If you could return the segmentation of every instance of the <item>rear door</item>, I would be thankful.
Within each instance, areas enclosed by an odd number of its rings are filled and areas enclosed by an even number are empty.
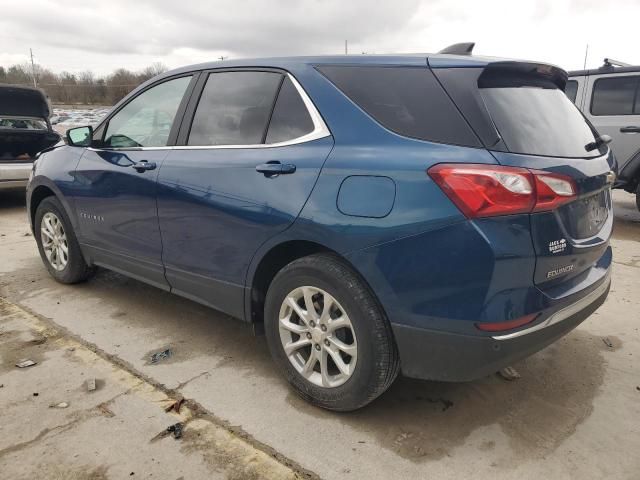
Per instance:
[[[587,273],[606,252],[612,228],[611,188],[613,160],[606,146],[595,148],[587,146],[596,141],[596,133],[563,91],[565,75],[561,70],[551,66],[514,62],[498,62],[481,69],[451,69],[447,72],[434,70],[454,98],[459,97],[459,84],[476,92],[458,103],[476,128],[485,144],[500,164],[556,173],[569,177],[574,183],[577,195],[575,200],[554,210],[531,214],[531,232],[537,257],[534,282],[541,287],[552,289],[557,284]],[[467,76],[467,83],[453,80],[459,75]]]
[[[591,76],[587,92],[584,113],[600,133],[609,135],[613,138],[612,147],[621,173],[629,161],[640,152],[640,73],[622,73],[595,75]]]
[[[304,91],[292,76],[282,70],[251,70],[214,71],[202,76],[202,83],[196,91],[180,132],[180,145],[170,152],[160,169],[158,207],[167,279],[175,292],[236,316],[243,318],[244,282],[249,262],[260,245],[268,239],[287,228],[296,218],[310,194],[322,166],[333,145],[333,141],[320,116]]]

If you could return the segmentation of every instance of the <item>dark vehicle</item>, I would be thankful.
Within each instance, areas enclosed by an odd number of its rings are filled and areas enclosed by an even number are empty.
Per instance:
[[[60,135],[53,131],[49,122],[50,109],[49,104],[43,92],[34,88],[22,87],[0,84],[0,190],[25,187],[32,169],[32,164],[38,153],[58,143],[61,139]]]
[[[567,94],[599,132],[613,139],[612,148],[619,166],[618,177],[613,188],[619,188],[636,195],[636,206],[640,211],[640,66],[632,66],[606,58],[602,68],[569,72],[569,78],[565,89]]]
[[[455,54],[281,58],[216,62],[181,68],[156,77],[129,94],[96,128],[82,127],[68,131],[68,144],[41,155],[28,188],[28,208],[42,260],[53,277],[66,284],[86,280],[97,264],[205,304],[264,329],[274,360],[298,393],[314,404],[333,410],[354,410],[368,403],[388,388],[399,372],[414,378],[461,381],[482,377],[537,351],[573,329],[604,302],[610,287],[612,211],[610,193],[613,159],[609,149],[563,92],[568,74],[552,65],[459,55]]]

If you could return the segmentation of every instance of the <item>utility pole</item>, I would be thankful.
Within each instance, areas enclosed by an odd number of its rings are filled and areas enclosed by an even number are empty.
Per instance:
[[[583,68],[584,69],[586,70],[587,59],[588,55],[589,46],[590,45],[586,44],[585,54]]]
[[[35,69],[34,59],[32,50],[30,47],[30,54],[32,70],[32,74],[34,86],[35,87],[37,88],[36,76]]]
[[[345,51],[345,55],[348,55],[348,40],[345,39],[345,45],[344,43]]]

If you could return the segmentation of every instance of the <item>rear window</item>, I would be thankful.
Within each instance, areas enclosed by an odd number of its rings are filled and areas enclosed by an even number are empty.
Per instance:
[[[564,92],[556,87],[518,85],[513,87],[481,88],[480,92],[487,108],[509,152],[518,153],[562,157],[591,157],[601,155],[599,150],[587,151],[585,146],[595,140],[594,132],[574,104],[567,97]]]
[[[578,82],[574,80],[570,80],[566,82],[565,91],[564,89],[565,93],[570,100],[574,103],[575,103],[576,99],[578,86]]]
[[[596,116],[613,115],[623,115],[640,114],[640,103],[637,98],[640,80],[640,76],[620,76],[612,78],[602,78],[595,81],[593,89],[591,108],[591,113]]]
[[[394,67],[322,66],[317,69],[324,75],[348,97],[374,119],[389,130],[404,136],[427,141],[476,147],[480,146],[479,141],[457,109],[427,67]]]

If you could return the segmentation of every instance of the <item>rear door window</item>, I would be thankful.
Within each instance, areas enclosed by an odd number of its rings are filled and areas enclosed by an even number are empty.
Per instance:
[[[266,144],[279,143],[295,139],[310,133],[314,130],[314,124],[304,102],[293,83],[287,76],[282,85],[275,104],[269,125],[266,140]]]
[[[283,75],[275,72],[238,71],[213,73],[209,75],[194,116],[188,139],[188,145],[252,145],[264,143],[267,127],[277,93],[283,79]]]
[[[616,76],[618,77],[604,78],[597,79],[594,84],[591,105],[591,114],[595,116],[640,114],[640,105],[638,101],[638,92],[640,80],[640,76]]]
[[[372,67],[350,66],[321,66],[316,68],[350,99],[383,126],[394,132],[407,137],[442,143],[479,147],[480,142],[431,72],[427,67],[388,67],[378,66]]]
[[[566,83],[565,89],[565,93],[570,100],[574,103],[576,102],[576,99],[578,87],[578,82],[574,80],[568,80]]]
[[[537,155],[575,158],[598,156],[602,153],[598,150],[587,151],[586,145],[595,141],[595,134],[581,113],[564,92],[551,84],[547,85],[529,86],[518,83],[512,86],[480,88],[481,95],[490,114],[505,144],[510,152]]]

